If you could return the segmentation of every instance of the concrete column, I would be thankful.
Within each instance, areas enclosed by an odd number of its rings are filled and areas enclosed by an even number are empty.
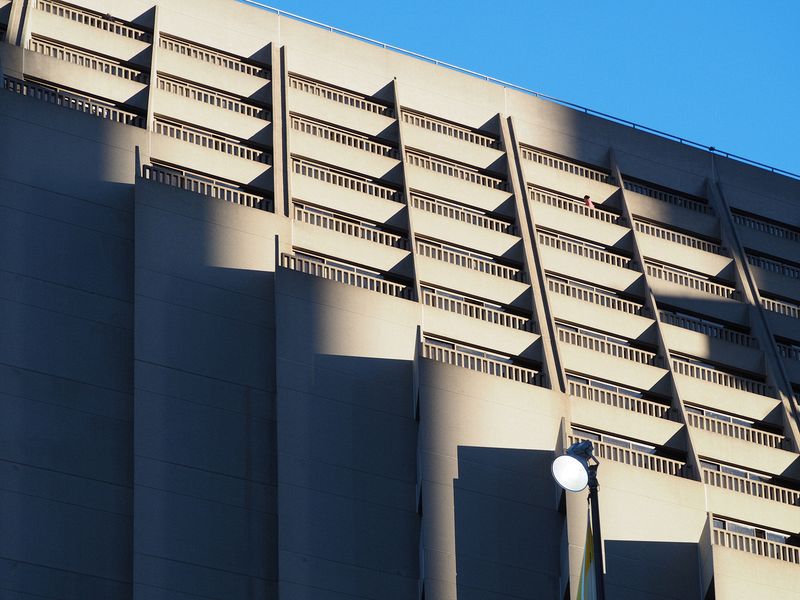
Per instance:
[[[691,479],[701,480],[701,472],[698,454],[694,447],[687,422],[685,406],[676,385],[671,354],[670,350],[665,341],[660,321],[657,303],[653,293],[639,241],[639,235],[634,224],[634,216],[627,201],[623,177],[618,166],[613,148],[610,152],[612,174],[616,179],[620,187],[620,203],[625,218],[631,231],[632,246],[635,260],[639,265],[644,280],[645,290],[644,298],[645,304],[655,323],[658,345],[658,352],[665,364],[663,365],[669,372],[670,385],[672,400],[672,414],[676,414],[679,422],[683,423],[686,442],[687,465],[691,467]]]
[[[547,371],[550,387],[555,390],[566,393],[566,376],[556,343],[555,325],[546,294],[546,283],[536,238],[536,225],[526,197],[525,180],[520,162],[519,142],[516,138],[512,118],[500,118],[502,137],[508,163],[509,180],[513,189],[518,226],[525,250],[525,262],[531,281],[533,308],[542,342],[543,363]]]
[[[719,175],[714,165],[712,156],[711,176],[707,181],[709,200],[714,206],[719,218],[723,243],[731,250],[741,291],[750,307],[749,315],[752,335],[757,338],[764,355],[767,382],[774,387],[783,408],[781,415],[784,435],[791,441],[793,451],[797,452],[800,447],[800,431],[798,427],[800,416],[794,397],[791,381],[785,370],[777,350],[775,338],[764,312],[758,287],[747,262],[745,249],[736,232],[729,206],[725,199],[719,184]]]

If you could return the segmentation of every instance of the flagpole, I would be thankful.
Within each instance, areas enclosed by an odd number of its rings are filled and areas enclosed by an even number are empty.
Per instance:
[[[603,557],[603,549],[600,524],[600,518],[598,494],[597,464],[592,464],[588,466],[588,480],[589,494],[588,499],[591,511],[591,519],[593,544],[595,564],[594,569],[597,598],[597,600],[605,600],[605,595],[603,569],[604,562]]]

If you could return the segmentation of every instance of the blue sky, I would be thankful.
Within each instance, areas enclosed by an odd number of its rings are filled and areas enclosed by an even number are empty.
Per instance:
[[[496,0],[487,3],[470,0],[414,0],[377,2],[362,0],[261,0],[266,4],[588,107],[800,174],[800,0],[767,0],[757,3],[734,0],[618,0],[614,2],[551,0]]]

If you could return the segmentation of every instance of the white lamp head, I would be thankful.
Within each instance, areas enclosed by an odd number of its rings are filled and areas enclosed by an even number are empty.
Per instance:
[[[592,456],[592,447],[591,442],[583,441],[572,444],[565,454],[557,457],[551,465],[551,473],[559,486],[568,491],[577,492],[581,491],[587,487],[589,479],[589,470],[588,457]]]

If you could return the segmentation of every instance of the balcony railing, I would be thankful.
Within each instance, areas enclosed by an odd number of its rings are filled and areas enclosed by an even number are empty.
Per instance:
[[[653,198],[660,201],[676,206],[704,214],[713,214],[712,208],[706,203],[697,200],[671,193],[636,182],[624,180],[624,189]]]
[[[294,210],[294,218],[299,221],[340,233],[384,245],[405,250],[409,249],[408,240],[403,236],[381,230],[373,226],[337,217],[331,214],[325,214],[316,210],[310,210],[304,207],[295,205]]]
[[[774,260],[759,256],[748,254],[746,254],[747,262],[762,269],[787,277],[795,279],[800,279],[800,268],[780,261]]]
[[[297,131],[370,153],[395,159],[399,158],[399,151],[393,146],[372,141],[366,136],[346,132],[337,128],[295,115],[290,116],[291,127]]]
[[[623,299],[603,290],[585,285],[574,285],[566,281],[561,281],[548,276],[547,281],[549,291],[559,294],[569,296],[576,299],[623,312],[639,316],[646,316],[646,309],[642,304]]]
[[[521,147],[521,154],[523,159],[534,162],[579,176],[611,185],[616,185],[615,179],[607,173],[600,170],[589,168],[584,166],[550,154],[528,147]]]
[[[504,191],[508,191],[507,183],[502,179],[482,174],[476,170],[441,159],[417,153],[409,150],[406,154],[406,162],[411,165],[415,166],[441,174],[463,180],[474,184],[493,189]]]
[[[342,173],[334,168],[314,163],[301,159],[293,158],[293,169],[294,173],[312,178],[357,192],[397,202],[403,202],[403,195],[401,191],[374,183],[369,178],[360,178]]]
[[[630,258],[613,253],[596,247],[587,243],[560,235],[539,230],[538,233],[538,240],[542,245],[556,249],[621,268],[627,269],[636,270],[635,262]]]
[[[319,277],[339,282],[388,295],[406,299],[412,299],[414,295],[413,288],[384,279],[378,274],[368,274],[355,270],[344,264],[333,264],[294,255],[281,254],[281,263],[283,267]]]
[[[660,418],[668,418],[670,406],[660,403],[600,388],[587,384],[569,381],[569,393],[574,396],[645,415]]]
[[[557,324],[558,340],[564,343],[581,347],[593,351],[598,352],[619,358],[651,366],[661,366],[661,362],[656,353],[638,349],[633,347],[563,328],[563,327]]]
[[[322,97],[322,98],[362,110],[389,117],[394,117],[394,110],[389,106],[366,99],[366,97],[355,93],[342,90],[338,88],[314,81],[293,74],[289,76],[289,87],[303,92]]]
[[[708,367],[695,364],[679,358],[673,358],[672,363],[676,373],[718,385],[764,396],[770,397],[774,397],[774,391],[772,387],[762,382],[738,375],[731,374]]]
[[[148,74],[142,71],[124,66],[118,62],[60,44],[33,37],[29,43],[29,50],[86,68],[101,72],[113,76],[140,83],[147,84],[149,80]]]
[[[740,296],[739,292],[732,286],[720,284],[706,279],[699,275],[695,275],[678,269],[674,267],[669,267],[647,262],[646,266],[647,274],[656,278],[704,292],[713,295],[724,298],[738,300]]]
[[[669,475],[688,478],[688,467],[684,462],[619,446],[606,442],[590,440],[594,447],[595,455],[600,458],[617,462]],[[587,438],[571,435],[567,437],[570,444],[579,441],[583,441]]]
[[[416,243],[417,251],[423,256],[494,276],[515,281],[524,282],[524,272],[520,269],[511,267],[494,262],[490,260],[463,253],[446,247],[433,244],[418,239]]]
[[[97,14],[51,0],[34,0],[34,9],[92,27],[118,35],[147,43],[152,43],[152,35],[148,32],[141,30],[118,21],[110,17]]]
[[[427,197],[411,192],[411,206],[415,208],[486,229],[512,235],[516,234],[516,227],[511,223],[488,216],[474,209],[463,207],[438,199]]]
[[[784,358],[791,360],[800,361],[800,348],[786,344],[778,342],[776,345],[779,354]]]
[[[500,145],[497,139],[487,135],[474,132],[473,130],[431,117],[403,109],[401,112],[403,121],[412,125],[419,127],[444,135],[474,144],[498,150]]]
[[[143,165],[143,177],[148,180],[197,193],[233,203],[272,212],[272,203],[270,199],[224,185],[219,182],[213,182],[205,178],[200,178],[151,165]]]
[[[800,318],[800,305],[795,304],[788,302],[769,298],[761,297],[761,305],[767,310],[771,312],[775,312],[792,318]]]
[[[200,46],[188,41],[178,39],[162,33],[160,37],[160,47],[166,50],[211,64],[227,69],[256,77],[270,79],[270,68],[259,66],[243,62],[241,58]]]
[[[773,448],[782,449],[785,443],[785,438],[780,435],[749,427],[746,427],[738,424],[691,412],[686,412],[687,421],[690,426],[706,431],[749,442]]]
[[[449,296],[444,296],[423,288],[422,294],[423,304],[486,322],[502,326],[529,332],[535,332],[534,321],[530,318],[520,316],[500,310],[457,299]]]
[[[172,138],[247,160],[265,164],[270,164],[272,160],[271,154],[264,150],[252,148],[244,145],[238,140],[234,138],[229,138],[209,132],[205,132],[190,126],[163,120],[156,118],[153,128],[153,132]]]
[[[732,217],[735,223],[769,235],[773,237],[777,237],[789,240],[795,242],[800,242],[800,232],[766,221],[733,212]]]
[[[192,100],[209,104],[227,110],[263,120],[271,120],[271,113],[268,109],[247,103],[227,94],[172,79],[159,74],[157,78],[157,87],[162,90]]]
[[[70,109],[120,123],[143,128],[146,127],[146,120],[143,116],[81,96],[66,92],[49,88],[45,86],[3,75],[3,88],[16,93]]]
[[[625,224],[625,218],[612,212],[587,206],[584,202],[535,188],[529,186],[528,190],[530,199],[534,201],[549,205],[554,207],[608,223],[615,224]]]
[[[800,492],[768,483],[709,469],[703,467],[703,480],[706,484],[728,490],[782,503],[796,506],[800,501]]]
[[[659,314],[661,322],[671,325],[703,334],[715,338],[739,345],[754,348],[758,348],[758,342],[756,338],[751,336],[725,327],[713,325],[694,318],[677,315],[671,312],[661,310]]]
[[[719,244],[711,242],[692,236],[684,234],[646,222],[635,220],[634,223],[636,230],[646,235],[662,239],[706,252],[716,254],[722,256],[729,256],[728,250]]]
[[[475,355],[470,353],[433,344],[423,341],[422,346],[423,351],[422,356],[436,361],[523,383],[540,386],[546,386],[544,374],[529,368]]]
[[[713,538],[714,544],[751,553],[760,556],[784,561],[800,565],[800,547],[771,541],[764,539],[729,531],[713,528]]]

